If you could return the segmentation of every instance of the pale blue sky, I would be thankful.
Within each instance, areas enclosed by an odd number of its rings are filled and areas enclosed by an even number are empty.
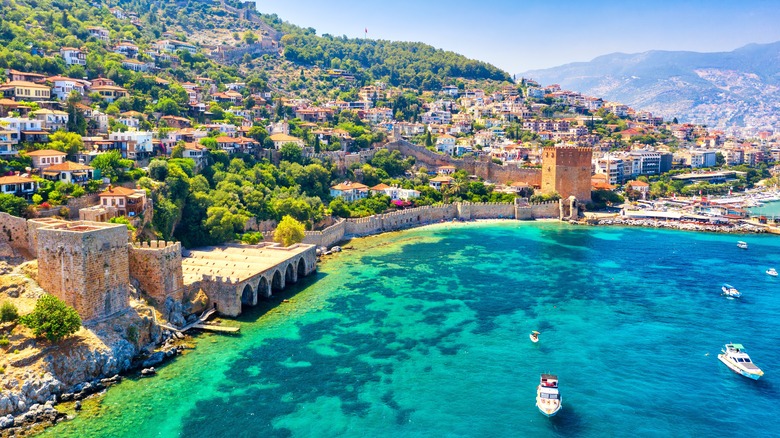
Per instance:
[[[492,63],[513,74],[532,69],[551,67],[571,62],[588,61],[597,56],[614,52],[633,53],[654,50],[729,51],[749,43],[766,43],[780,40],[780,0],[658,0],[648,1],[580,0],[576,1],[534,0],[429,1],[421,0],[365,1],[349,0],[256,0],[260,11],[266,13],[276,13],[284,20],[303,27],[313,27],[320,33],[361,37],[367,27],[369,38],[411,41],[418,41]]]

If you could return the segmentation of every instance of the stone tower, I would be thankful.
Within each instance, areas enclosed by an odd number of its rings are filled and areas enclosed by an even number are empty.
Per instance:
[[[591,201],[591,173],[592,149],[585,147],[575,147],[563,146],[561,147],[544,147],[542,154],[542,182],[541,187],[542,193],[547,194],[558,192],[564,199],[574,195],[581,204]]]
[[[38,281],[41,287],[51,294],[56,296],[75,308],[83,320],[87,321],[113,315],[129,307],[129,287],[128,233],[126,225],[80,221],[43,226],[37,229]]]
[[[183,294],[183,279],[181,245],[179,242],[155,241],[132,244],[129,252],[130,270],[130,276],[137,281],[141,290],[154,300],[155,305],[162,306],[169,296],[177,301],[181,301]]]

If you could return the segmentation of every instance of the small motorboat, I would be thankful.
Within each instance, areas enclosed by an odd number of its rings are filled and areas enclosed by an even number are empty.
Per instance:
[[[728,297],[741,297],[741,293],[734,287],[729,284],[725,283],[722,285],[722,289],[723,295],[724,295]]]
[[[778,276],[778,273],[775,268],[771,268],[767,270],[766,273],[767,274],[771,276],[776,277]]]
[[[536,331],[532,331],[530,335],[529,334],[530,339],[533,343],[537,343],[539,340],[539,336],[540,332]]]
[[[732,370],[737,373],[754,380],[758,380],[764,374],[762,370],[754,364],[741,344],[730,344],[726,344],[721,354],[717,357]]]
[[[748,249],[748,245],[746,242],[742,241],[738,241],[737,243],[737,247],[743,249]]]
[[[557,376],[549,374],[542,374],[540,378],[540,383],[537,389],[536,406],[545,416],[550,417],[554,416],[560,411],[562,402],[558,387],[558,380]]]

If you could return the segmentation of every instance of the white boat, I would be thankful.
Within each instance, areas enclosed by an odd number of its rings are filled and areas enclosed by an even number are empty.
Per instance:
[[[532,331],[530,335],[529,334],[530,339],[533,343],[537,343],[539,340],[539,336],[540,332],[536,331]]]
[[[767,274],[771,276],[776,277],[778,276],[778,273],[775,268],[771,268],[767,270],[766,273]]]
[[[748,244],[746,242],[742,241],[738,241],[737,246],[742,249],[746,249],[748,248]]]
[[[551,417],[557,414],[561,408],[561,399],[558,387],[558,380],[557,376],[549,374],[541,374],[540,383],[537,389],[536,406],[546,417]]]
[[[734,287],[729,284],[725,283],[722,286],[722,290],[723,294],[729,297],[741,297],[741,293]]]
[[[741,344],[726,344],[721,354],[717,357],[732,370],[737,373],[754,380],[758,380],[764,374],[762,370],[753,363]]]

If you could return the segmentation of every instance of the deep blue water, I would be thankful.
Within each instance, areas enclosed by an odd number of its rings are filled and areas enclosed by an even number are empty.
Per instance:
[[[776,236],[739,236],[628,228],[585,228],[556,223],[509,223],[441,225],[354,241],[354,247],[322,265],[316,277],[266,304],[250,310],[240,319],[242,334],[238,337],[200,335],[197,350],[164,367],[155,379],[125,380],[74,420],[47,431],[50,436],[162,437],[371,436],[766,436],[780,433],[780,280],[764,273],[770,265],[780,269],[780,239]],[[753,382],[730,371],[715,356],[726,342],[741,342],[767,375]],[[548,420],[534,406],[535,388],[542,371],[558,374],[564,407],[558,416]],[[744,293],[741,299],[729,300],[719,295],[722,282],[729,282]],[[532,344],[527,336],[532,329],[542,331],[539,344]],[[736,240],[747,240],[750,250],[737,249]]]

